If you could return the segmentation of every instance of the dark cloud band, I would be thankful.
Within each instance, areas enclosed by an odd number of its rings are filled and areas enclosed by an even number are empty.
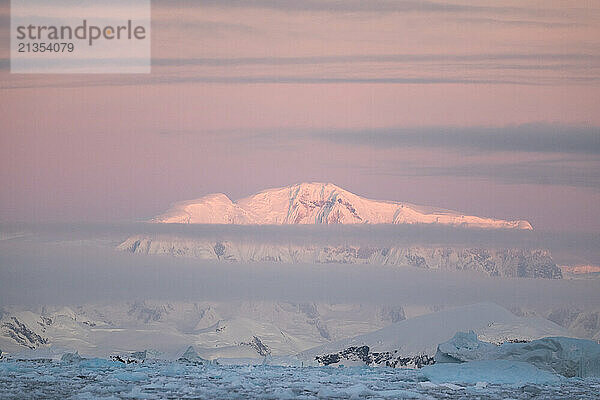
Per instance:
[[[588,126],[573,126],[557,124],[544,124],[540,123],[499,127],[443,127],[403,128],[317,131],[309,133],[312,137],[333,142],[378,147],[403,147],[407,146],[426,147],[462,148],[469,148],[481,151],[508,151],[531,152],[600,154],[600,127]]]

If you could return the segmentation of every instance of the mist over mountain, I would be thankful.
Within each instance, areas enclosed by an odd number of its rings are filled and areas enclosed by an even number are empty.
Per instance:
[[[561,272],[548,251],[537,248],[505,248],[499,243],[490,243],[480,247],[467,241],[464,246],[451,246],[447,243],[424,241],[421,246],[412,246],[387,238],[384,243],[375,241],[369,245],[362,245],[351,239],[340,242],[331,234],[318,245],[311,245],[301,240],[273,241],[266,237],[257,235],[243,238],[226,239],[217,235],[201,238],[170,235],[133,235],[119,245],[117,249],[140,254],[180,256],[222,261],[249,262],[373,264],[481,272],[490,276],[562,278]],[[349,225],[353,227],[361,225],[427,226],[485,230],[532,231],[534,227],[526,220],[506,220],[466,215],[458,212],[400,202],[371,200],[359,196],[330,183],[312,182],[265,190],[234,202],[224,194],[214,194],[175,204],[167,212],[152,219],[152,223],[165,224],[250,225]]]
[[[165,255],[180,257],[190,257],[199,259],[230,262],[275,262],[283,264],[303,263],[310,264],[343,264],[384,265],[398,267],[414,267],[422,269],[477,272],[496,277],[524,277],[561,279],[563,274],[552,258],[549,251],[537,249],[474,248],[448,247],[408,247],[400,245],[387,246],[364,246],[349,244],[335,246],[329,245],[300,245],[296,243],[276,244],[267,242],[223,241],[216,239],[201,240],[169,236],[161,236],[153,237],[136,235],[129,238],[119,245],[117,249],[136,254]]]

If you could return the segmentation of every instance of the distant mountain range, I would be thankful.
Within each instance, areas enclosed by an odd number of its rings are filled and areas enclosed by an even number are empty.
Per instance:
[[[367,199],[350,192],[330,183],[318,183],[314,182],[297,184],[280,188],[268,189],[234,202],[224,194],[211,194],[197,199],[176,203],[166,212],[152,219],[151,222],[162,223],[213,224],[268,225],[307,224],[431,224],[483,228],[519,229],[532,230],[532,226],[527,220],[506,220],[466,215],[459,212],[394,201],[383,201]]]
[[[495,277],[522,277],[560,279],[563,275],[548,251],[539,249],[490,249],[480,248],[397,246],[388,247],[384,246],[328,245],[315,245],[296,243],[273,243],[238,240],[233,241],[160,235],[156,236],[136,235],[128,238],[117,247],[120,250],[137,254],[166,255],[229,262],[277,262],[287,264],[301,263],[316,264],[344,264],[408,266],[429,270],[467,271],[483,273]]]

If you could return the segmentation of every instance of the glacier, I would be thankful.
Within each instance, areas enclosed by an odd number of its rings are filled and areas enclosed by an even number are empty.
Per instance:
[[[76,352],[85,357],[110,357],[116,355],[124,359],[139,351],[147,351],[147,356],[174,360],[191,356],[192,352],[184,353],[190,346],[198,357],[205,359],[262,359],[267,355],[274,358],[296,354],[301,351],[329,341],[368,332],[406,318],[402,306],[378,305],[274,302],[270,301],[193,302],[166,302],[145,300],[125,303],[91,304],[67,306],[45,306],[41,307],[7,306],[0,307],[0,348],[6,353],[22,358],[35,358],[41,356],[59,360],[64,352]]]

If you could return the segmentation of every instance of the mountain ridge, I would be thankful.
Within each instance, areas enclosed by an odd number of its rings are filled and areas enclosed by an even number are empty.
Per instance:
[[[195,199],[175,203],[164,213],[150,220],[155,223],[216,224],[259,225],[314,224],[434,224],[482,228],[533,230],[532,224],[525,220],[508,220],[468,215],[455,211],[432,207],[422,206],[398,201],[366,199],[331,183],[306,182],[283,187],[267,189],[233,202],[227,195],[220,193],[211,194]]]
[[[547,250],[537,249],[492,249],[465,247],[386,246],[332,245],[310,245],[299,243],[260,243],[238,240],[198,239],[164,235],[153,236],[137,235],[128,238],[116,247],[120,250],[136,254],[163,255],[229,262],[274,262],[292,264],[300,263],[315,264],[332,264],[382,265],[404,267],[412,267],[429,270],[472,271],[495,277],[519,277],[561,279],[562,273]]]

